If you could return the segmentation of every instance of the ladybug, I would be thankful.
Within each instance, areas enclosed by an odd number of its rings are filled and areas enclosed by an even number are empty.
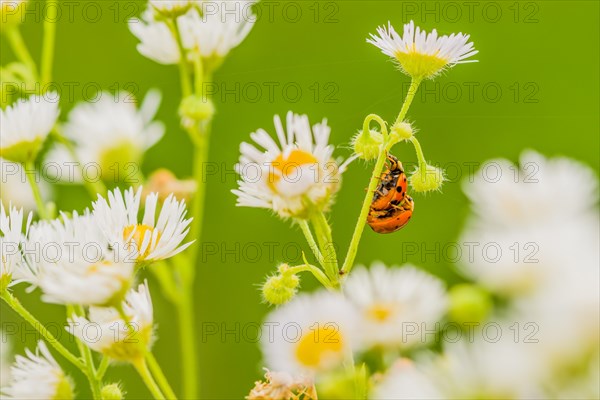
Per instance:
[[[414,209],[414,202],[411,196],[405,195],[403,201],[398,203],[397,200],[392,200],[388,208],[382,210],[378,210],[371,207],[367,218],[367,222],[372,229],[376,232],[382,234],[392,233],[402,228],[408,223],[412,216]]]
[[[393,202],[397,205],[401,204],[405,198],[408,184],[406,175],[403,169],[402,163],[394,156],[388,153],[387,157],[389,164],[387,170],[383,172],[380,178],[380,183],[375,191],[371,206],[371,210],[384,210],[388,209],[390,204]]]

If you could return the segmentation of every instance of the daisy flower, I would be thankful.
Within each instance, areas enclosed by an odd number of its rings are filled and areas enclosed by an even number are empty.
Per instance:
[[[44,343],[40,340],[35,354],[27,349],[26,356],[22,356],[18,355],[14,364],[11,369],[11,380],[7,386],[2,388],[2,399],[37,399],[41,400],[54,399],[64,399],[66,400],[74,398],[73,385],[70,379],[62,370],[49,351]]]
[[[153,120],[161,101],[161,93],[156,90],[150,90],[138,109],[129,92],[120,92],[115,95],[107,92],[101,93],[99,101],[92,103],[80,103],[69,113],[67,121],[63,127],[63,135],[75,145],[75,160],[67,149],[61,146],[54,149],[46,159],[46,170],[56,179],[82,181],[81,168],[72,168],[75,162],[81,163],[85,171],[89,167],[96,166],[88,169],[95,179],[99,170],[103,179],[117,181],[131,176],[131,163],[138,167],[141,163],[145,152],[162,138],[165,129],[163,123]],[[115,165],[119,168],[115,172]]]
[[[342,362],[349,360],[355,339],[355,316],[353,308],[341,295],[325,292],[319,292],[312,295],[300,295],[290,302],[274,311],[266,319],[267,323],[272,329],[267,337],[263,335],[262,346],[267,367],[273,370],[290,373],[294,376],[301,376],[338,367]]]
[[[42,299],[50,303],[90,305],[106,305],[120,302],[134,279],[135,257],[128,254],[124,242],[110,242],[98,227],[94,218],[88,213],[80,216],[76,212],[71,219],[63,214],[61,220],[41,221],[31,227],[25,247],[25,264],[15,272],[15,279],[39,287],[43,293]]]
[[[136,192],[131,188],[122,193],[118,188],[108,194],[107,199],[99,196],[97,201],[93,203],[93,212],[96,223],[110,239],[118,242],[123,241],[137,253],[137,262],[144,263],[165,259],[174,256],[189,247],[193,242],[182,244],[189,231],[192,218],[186,219],[186,206],[184,201],[178,201],[172,194],[165,199],[159,212],[157,214],[158,198],[158,193],[152,193],[146,196],[143,203],[144,211],[141,221],[138,215],[142,206],[142,190],[141,186]]]
[[[371,34],[367,42],[376,46],[385,54],[391,57],[396,61],[403,72],[415,79],[432,78],[445,69],[460,63],[476,62],[476,60],[466,60],[479,52],[474,49],[473,43],[469,41],[469,36],[461,33],[439,36],[435,29],[429,34],[414,25],[412,20],[404,26],[404,32],[401,37],[388,21],[388,27],[382,26],[377,29],[378,35]]]
[[[69,320],[69,332],[78,338],[91,349],[119,361],[129,361],[134,362],[145,355],[153,340],[153,307],[147,283],[143,282],[136,290],[131,290],[122,304],[123,311],[129,321],[124,321],[117,309],[102,307],[90,307],[87,318],[73,315]]]
[[[387,268],[383,263],[374,263],[369,270],[363,267],[357,268],[349,277],[344,285],[344,291],[347,297],[359,310],[362,343],[368,347],[375,346],[408,346],[423,343],[423,332],[432,331],[447,309],[447,298],[443,284],[440,280],[412,266],[397,267]]]
[[[3,204],[0,204],[0,290],[5,290],[7,286],[11,283],[14,272],[23,264],[23,256],[21,250],[25,240],[25,236],[23,233],[23,227],[27,233],[33,215],[30,212],[24,222],[24,213],[22,209],[18,209],[14,207],[10,207],[7,212]]]
[[[27,177],[24,169],[21,164],[10,162],[0,158],[0,176],[2,187],[0,194],[0,200],[5,207],[9,207],[11,204],[22,208],[27,211],[35,211],[37,207],[30,185],[27,181]],[[41,195],[44,203],[50,198],[52,189],[45,180],[39,179],[37,183],[40,188]]]
[[[202,13],[194,6],[186,13],[177,18],[177,24],[185,52],[198,52],[207,63],[208,68],[213,69],[217,67],[225,56],[245,39],[251,30],[256,19],[250,8],[255,2],[254,0],[239,0],[225,3],[219,2],[202,2],[202,8],[211,11]],[[140,18],[134,18],[129,21],[129,27],[131,31],[140,41],[137,47],[138,51],[146,57],[162,64],[175,64],[180,61],[181,55],[175,36],[166,23],[156,16],[152,9],[147,9]]]
[[[59,115],[58,98],[57,93],[49,92],[42,96],[32,96],[27,99],[21,99],[4,110],[0,110],[0,124],[2,133],[0,137],[0,155],[10,161],[22,163],[33,161],[41,149],[47,137],[53,128]]]
[[[341,174],[345,168],[345,164],[339,165],[332,158],[334,147],[329,144],[330,128],[325,120],[311,127],[307,116],[294,114],[290,111],[287,115],[287,126],[285,130],[279,116],[273,117],[278,141],[274,140],[265,130],[260,129],[249,136],[260,147],[244,142],[240,146],[241,155],[235,170],[240,174],[239,189],[232,191],[239,197],[236,205],[271,209],[282,217],[309,218],[312,211],[326,209],[340,186]]]

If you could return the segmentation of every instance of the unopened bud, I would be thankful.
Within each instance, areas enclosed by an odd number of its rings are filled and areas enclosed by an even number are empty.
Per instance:
[[[470,284],[460,284],[451,288],[449,292],[450,301],[449,314],[452,320],[459,323],[476,323],[484,321],[492,308],[492,302],[489,294],[483,288]]]
[[[440,190],[442,185],[445,180],[443,170],[430,165],[426,165],[425,169],[420,168],[422,167],[417,168],[413,174],[410,178],[410,183],[412,188],[417,192],[427,192],[436,190]]]
[[[101,393],[101,398],[104,400],[121,400],[125,397],[119,385],[117,384],[110,384],[103,387],[102,386]]]
[[[395,143],[405,140],[409,140],[414,134],[414,130],[411,124],[406,122],[399,122],[394,124],[391,128],[390,137],[391,135],[391,140]]]
[[[352,144],[354,151],[361,159],[368,160],[372,160],[377,158],[379,154],[381,146],[383,142],[383,135],[379,131],[375,130],[370,130],[369,132],[361,131],[355,135],[352,140]]]
[[[268,278],[262,287],[262,294],[264,301],[272,305],[281,305],[286,303],[292,299],[296,295],[300,282],[298,275],[288,272],[289,266],[286,264],[282,264],[279,268],[279,273]]]

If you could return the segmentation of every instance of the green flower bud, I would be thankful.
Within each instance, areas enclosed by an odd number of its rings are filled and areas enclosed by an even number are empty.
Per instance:
[[[417,192],[427,192],[436,190],[440,190],[442,185],[445,180],[443,170],[427,164],[424,170],[420,167],[415,170],[412,176],[411,174],[410,181],[411,187]]]
[[[278,268],[279,273],[268,278],[262,287],[262,294],[264,301],[272,305],[281,305],[286,303],[292,299],[296,295],[300,282],[300,280],[298,276],[288,271],[289,267],[287,264],[283,264]]]
[[[104,386],[101,390],[101,396],[102,400],[121,400],[124,398],[124,394],[118,384],[111,384]]]
[[[352,144],[354,151],[361,159],[368,160],[372,160],[377,158],[379,154],[380,148],[383,142],[383,135],[379,131],[375,130],[371,130],[366,133],[363,130],[356,134],[352,140]]]
[[[186,126],[195,122],[205,121],[211,119],[215,112],[215,108],[213,102],[207,96],[190,95],[183,99],[179,108],[179,114],[182,119],[182,124]]]
[[[391,140],[395,143],[405,140],[409,140],[414,134],[414,130],[411,124],[406,122],[399,122],[394,124],[391,128],[390,136]]]
[[[475,323],[484,321],[490,313],[493,305],[489,294],[482,288],[472,284],[460,284],[451,288],[449,292],[450,300],[449,314],[451,319],[459,323]]]

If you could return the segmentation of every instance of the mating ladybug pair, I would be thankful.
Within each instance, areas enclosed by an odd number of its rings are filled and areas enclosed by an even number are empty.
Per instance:
[[[383,172],[380,178],[380,182],[374,194],[369,213],[367,218],[367,222],[374,231],[382,234],[395,232],[407,224],[411,218],[414,208],[414,201],[407,193],[408,184],[406,175],[404,172],[402,164],[396,157],[388,153],[387,157],[389,164],[387,170]]]

